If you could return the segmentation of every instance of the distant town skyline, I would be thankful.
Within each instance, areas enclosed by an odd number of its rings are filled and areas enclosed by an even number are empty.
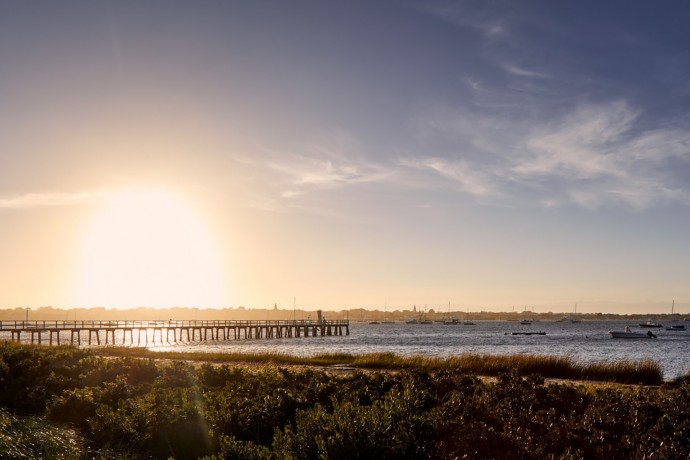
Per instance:
[[[679,314],[690,311],[690,64],[690,4],[672,1],[662,8],[645,2],[452,1],[252,2],[105,1],[2,1],[0,11],[0,308],[53,306],[129,308],[140,306],[255,307],[301,305],[307,309],[431,305],[510,310],[528,307],[623,313],[669,313],[673,300]]]

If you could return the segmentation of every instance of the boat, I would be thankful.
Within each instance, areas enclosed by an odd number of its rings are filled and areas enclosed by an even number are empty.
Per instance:
[[[575,318],[569,315],[566,315],[561,318],[562,319],[557,320],[557,322],[562,322],[577,323],[581,323],[583,319]]]
[[[427,318],[427,310],[426,305],[425,305],[423,317],[422,317],[418,320],[418,324],[429,325],[433,324],[433,321]]]
[[[443,324],[448,325],[454,325],[461,324],[461,322],[458,318],[451,316],[451,310],[450,301],[448,304],[448,314],[447,318],[442,321]]]
[[[374,320],[375,321],[370,321],[369,324],[376,325],[381,324],[381,322]]]
[[[384,307],[384,318],[382,322],[381,320],[381,324],[393,324],[396,322],[387,319],[387,302]]]
[[[659,323],[652,322],[651,320],[646,321],[648,322],[643,323],[639,323],[639,327],[644,328],[662,328],[663,326]]]
[[[419,324],[419,320],[416,319],[416,318],[412,318],[404,322],[407,324]]]
[[[546,332],[544,331],[530,331],[532,332],[526,331],[522,331],[520,332],[511,332],[511,335],[546,335]],[[504,335],[508,335],[507,331]]]
[[[524,320],[520,321],[520,324],[523,325],[531,325],[532,323],[532,321],[530,320]]]
[[[666,327],[665,330],[670,331],[685,331],[686,329],[685,325],[683,324],[673,324],[671,325]],[[672,301],[671,314],[673,317],[674,313],[675,300]],[[673,321],[677,323],[677,320]]]
[[[465,314],[465,318],[462,323],[464,325],[475,325],[475,323],[473,321],[469,320],[469,309]]]
[[[612,338],[638,339],[646,339],[657,338],[657,336],[650,331],[647,331],[647,333],[632,331],[629,326],[626,326],[624,331],[608,331]]]

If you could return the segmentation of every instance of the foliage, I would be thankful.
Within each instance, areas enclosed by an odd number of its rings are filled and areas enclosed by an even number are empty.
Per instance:
[[[79,350],[67,347],[41,347],[21,346],[16,343],[0,343],[0,386],[2,390],[0,394],[0,406],[7,408],[19,413],[29,414],[42,411],[52,395],[78,384],[82,370],[82,360],[91,354],[88,350]]]
[[[14,459],[40,458],[58,460],[77,460],[86,457],[87,451],[84,440],[75,430],[71,429],[51,426],[43,417],[33,416],[15,416],[0,408],[0,458],[9,460]]]
[[[381,398],[373,401],[371,405],[361,405],[356,401],[334,401],[330,411],[320,405],[298,413],[294,427],[287,425],[282,431],[277,430],[274,440],[274,448],[279,458],[325,458],[334,459],[367,458],[393,459],[418,458],[424,456],[430,437],[430,423],[421,409],[427,396],[424,391],[418,391],[413,382],[409,381],[404,383],[400,389],[396,388],[389,391]]]
[[[95,352],[66,347],[37,347],[3,343],[0,347],[0,422],[0,458],[175,458],[238,459],[475,458],[479,459],[684,458],[690,457],[690,378],[683,378],[659,387],[552,383],[539,376],[540,369],[567,374],[578,368],[568,359],[469,355],[446,359],[402,358],[386,354],[353,357],[340,355],[318,357],[323,362],[335,361],[356,367],[391,370],[353,370],[338,374],[308,369],[282,368],[271,365],[244,367],[214,364],[195,365],[185,361],[129,355],[117,358],[98,356]],[[641,378],[639,371],[650,367],[648,363],[639,363],[632,369],[623,365],[617,372]],[[498,376],[492,380],[476,377],[476,368]],[[597,378],[596,368],[589,368],[591,378]],[[601,372],[611,372],[613,365]]]

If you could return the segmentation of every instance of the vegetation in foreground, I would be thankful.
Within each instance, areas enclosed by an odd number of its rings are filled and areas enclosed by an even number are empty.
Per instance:
[[[633,459],[652,458],[673,459],[690,457],[690,378],[659,387],[598,385],[546,384],[540,375],[521,376],[516,368],[500,374],[494,381],[484,381],[451,363],[442,368],[405,366],[398,372],[354,371],[345,375],[272,366],[243,367],[205,364],[195,366],[184,361],[98,356],[94,351],[63,347],[36,347],[6,343],[0,345],[0,458],[111,458],[302,459],[376,458],[381,459],[429,458],[568,459],[582,458]]]

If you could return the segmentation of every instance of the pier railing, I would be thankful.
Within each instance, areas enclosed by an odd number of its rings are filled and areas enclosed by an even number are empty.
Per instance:
[[[0,320],[0,332],[21,329],[62,329],[66,330],[78,328],[84,329],[91,328],[105,329],[110,328],[120,329],[125,328],[147,328],[166,327],[170,328],[189,327],[226,327],[249,326],[283,326],[298,325],[302,326],[341,325],[349,325],[349,320],[258,320],[174,320],[169,320],[68,320],[50,320],[37,321],[15,320]]]

